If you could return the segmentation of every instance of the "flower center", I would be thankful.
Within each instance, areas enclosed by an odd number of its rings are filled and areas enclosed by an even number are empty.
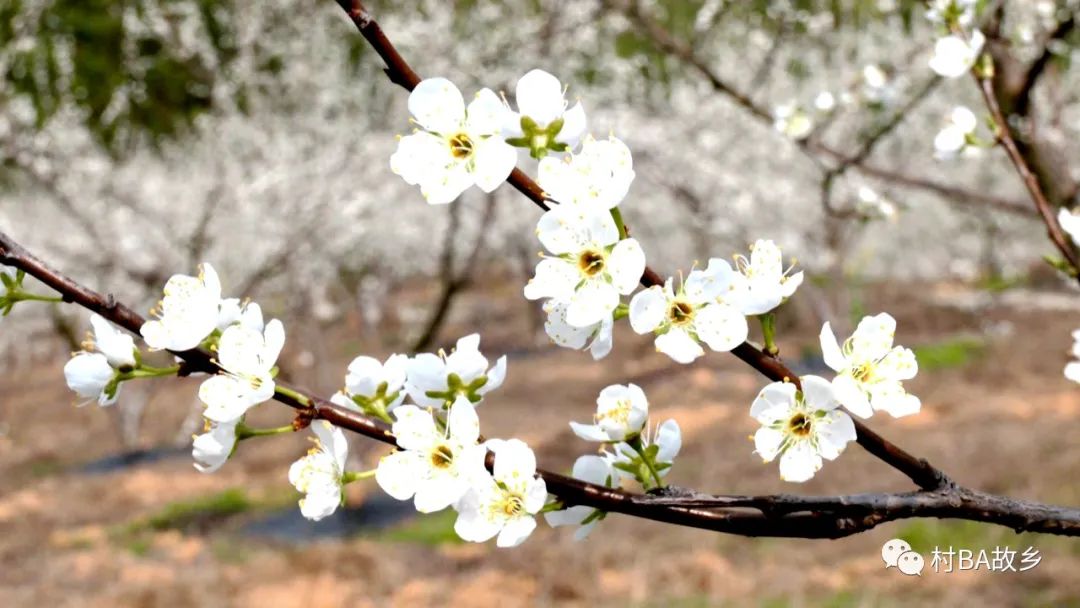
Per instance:
[[[605,265],[605,258],[602,252],[594,250],[586,250],[580,254],[578,262],[580,271],[587,276],[594,276],[602,271]]]
[[[812,423],[809,417],[802,413],[797,413],[790,418],[788,422],[788,428],[791,433],[800,437],[804,437],[810,434]]]
[[[431,451],[429,456],[431,463],[435,468],[440,469],[449,468],[453,462],[453,452],[446,444],[440,444]]]
[[[452,155],[456,158],[461,159],[471,156],[474,150],[474,145],[470,137],[464,133],[460,133],[453,136],[448,140]]]
[[[614,407],[604,411],[598,415],[598,420],[608,420],[614,423],[624,425],[629,421],[629,416],[632,408],[630,400],[626,399],[622,399],[617,401]]]
[[[502,513],[509,517],[516,517],[525,513],[525,507],[523,498],[517,494],[506,493],[499,507]]]
[[[863,383],[868,382],[872,379],[873,373],[873,365],[870,363],[862,363],[852,369],[852,377],[857,381]]]
[[[669,306],[668,313],[668,317],[672,324],[677,325],[684,325],[692,321],[694,312],[693,307],[688,303],[684,301],[675,301]]]

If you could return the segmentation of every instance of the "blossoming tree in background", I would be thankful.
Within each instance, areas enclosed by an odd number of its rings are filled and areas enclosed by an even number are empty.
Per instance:
[[[569,100],[562,83],[572,78],[533,68],[517,80],[513,105],[486,86],[467,100],[450,78],[420,78],[360,1],[338,2],[384,63],[390,80],[410,91],[406,104],[413,128],[371,173],[378,179],[394,173],[415,189],[395,204],[434,214],[436,206],[455,205],[474,186],[489,194],[506,181],[544,211],[535,224],[535,244],[545,249],[519,293],[547,313],[546,331],[554,343],[602,358],[613,350],[612,327],[622,322],[654,342],[657,352],[683,365],[712,353],[731,353],[770,379],[744,413],[759,423],[752,450],[765,463],[776,461],[780,480],[793,483],[809,481],[823,466],[843,466],[843,455],[853,441],[917,485],[916,492],[828,497],[710,495],[669,484],[683,442],[678,420],[652,421],[648,397],[636,384],[612,385],[600,392],[591,423],[567,421],[575,436],[587,442],[569,477],[544,470],[525,441],[483,436],[481,414],[498,406],[499,388],[513,366],[504,355],[491,364],[476,333],[461,338],[450,352],[393,355],[383,362],[361,354],[348,368],[342,390],[327,400],[281,381],[278,359],[288,335],[281,320],[265,321],[262,308],[246,292],[229,299],[213,265],[203,262],[194,276],[175,274],[166,280],[151,320],[59,274],[6,235],[0,234],[0,307],[7,314],[27,300],[67,301],[91,310],[92,340],[65,365],[64,378],[79,398],[108,408],[118,402],[123,384],[168,376],[199,376],[205,431],[193,439],[194,466],[204,474],[220,470],[245,442],[309,429],[315,446],[283,475],[302,495],[298,508],[309,520],[327,517],[343,503],[345,485],[371,479],[385,492],[425,513],[456,510],[455,530],[462,539],[511,547],[526,541],[542,517],[552,526],[578,526],[575,537],[584,538],[611,512],[745,535],[835,537],[853,534],[899,517],[946,516],[1000,524],[1020,529],[1080,536],[1080,510],[1009,499],[957,485],[945,472],[887,440],[862,422],[880,411],[896,418],[919,415],[922,402],[902,385],[919,373],[913,351],[895,344],[897,322],[886,312],[864,317],[842,343],[826,321],[820,332],[821,355],[833,376],[797,375],[785,365],[776,346],[777,318],[804,287],[804,272],[784,263],[782,250],[768,234],[756,234],[748,256],[713,250],[702,267],[683,262],[688,274],[666,279],[648,266],[646,248],[627,228],[647,223],[649,214],[637,214],[632,146],[615,132],[599,136],[592,128],[605,104]],[[1076,249],[1080,221],[1033,172],[1021,134],[1007,121],[993,81],[998,61],[980,27],[992,28],[994,15],[978,15],[974,1],[931,1],[926,16],[939,33],[925,68],[931,80],[969,78],[983,98],[990,137],[981,138],[973,110],[958,106],[929,147],[942,162],[958,162],[967,150],[999,146],[1016,169],[1058,253],[1050,261],[1068,282],[1080,280]],[[606,2],[637,24],[660,51],[673,54],[706,74],[714,87],[780,132],[805,154],[832,160],[821,182],[827,208],[832,186],[850,168],[864,162],[874,146],[896,124],[886,124],[852,156],[837,152],[814,135],[853,91],[819,91],[811,111],[789,103],[769,112],[727,86],[635,3]],[[374,470],[349,471],[347,430],[391,446]],[[271,400],[296,409],[293,425],[270,429],[248,427],[246,415]],[[884,72],[864,69],[860,95],[886,106],[893,102]],[[875,196],[859,193],[860,202],[885,217],[888,206]],[[760,467],[748,449],[730,455]],[[752,328],[760,328],[762,344],[748,343]],[[1069,363],[1064,375],[1077,380],[1076,363]],[[42,294],[30,276],[59,295]]]

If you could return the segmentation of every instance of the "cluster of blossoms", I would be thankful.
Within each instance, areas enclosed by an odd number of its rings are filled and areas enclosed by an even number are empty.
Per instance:
[[[450,203],[473,184],[488,192],[505,180],[517,162],[515,147],[525,148],[538,161],[538,180],[552,206],[537,223],[537,235],[545,251],[523,293],[529,300],[543,300],[548,335],[560,346],[590,350],[595,359],[611,352],[614,321],[627,316],[634,332],[653,335],[656,349],[682,364],[703,356],[702,342],[715,352],[731,351],[748,339],[751,317],[760,320],[767,352],[774,354],[775,310],[797,291],[804,274],[785,267],[780,249],[771,240],[756,240],[748,256],[736,255],[733,263],[715,257],[683,278],[637,290],[645,269],[645,254],[623,225],[619,208],[635,177],[630,149],[614,136],[602,140],[587,134],[584,111],[579,103],[570,108],[557,78],[535,69],[518,81],[515,109],[487,88],[467,106],[456,86],[441,77],[422,81],[409,96],[409,108],[419,129],[401,139],[390,168],[419,189],[430,204]],[[426,514],[452,508],[458,513],[454,530],[465,540],[480,542],[495,538],[498,546],[516,546],[531,534],[541,511],[551,526],[578,525],[577,538],[586,536],[607,514],[591,507],[551,500],[531,449],[519,439],[483,439],[476,407],[506,379],[506,357],[490,365],[475,334],[461,338],[451,352],[354,358],[332,403],[390,424],[396,446],[372,471],[348,471],[348,443],[342,430],[321,419],[309,423],[315,446],[289,468],[288,479],[302,495],[299,509],[313,521],[329,516],[343,503],[346,484],[371,477],[388,494]],[[248,411],[276,395],[303,404],[308,398],[276,383],[277,360],[286,339],[280,320],[265,321],[259,304],[224,297],[216,271],[205,263],[196,276],[176,275],[168,280],[154,318],[143,325],[140,333],[149,350],[179,353],[199,348],[212,353],[213,369],[187,370],[210,372],[199,388],[207,429],[193,440],[195,467],[209,474],[225,464],[241,440],[295,431],[294,426],[256,430],[243,423]],[[762,426],[753,437],[757,453],[766,461],[779,460],[781,478],[795,483],[811,478],[826,459],[836,459],[856,433],[850,413],[867,418],[880,409],[898,417],[917,413],[921,403],[901,386],[918,371],[911,350],[893,346],[895,320],[883,314],[865,318],[841,347],[827,322],[820,334],[824,360],[837,374],[831,381],[815,376],[766,386],[751,405],[750,414]],[[600,391],[592,423],[569,423],[575,436],[601,445],[599,452],[578,457],[572,475],[587,482],[614,489],[634,481],[647,490],[661,488],[682,446],[681,431],[675,419],[649,426],[649,402],[640,386],[611,385]],[[145,365],[133,339],[95,315],[92,340],[64,368],[69,384],[81,397],[107,405],[116,401],[122,381],[177,373],[180,367],[156,368]],[[16,278],[3,275],[6,292],[17,291]]]
[[[926,16],[934,23],[942,27],[946,35],[938,39],[935,45],[933,54],[929,61],[929,67],[940,76],[947,78],[956,78],[969,72],[976,64],[982,52],[986,37],[977,28],[968,35],[965,30],[971,26],[975,18],[976,0],[934,0]]]
[[[820,343],[826,365],[837,373],[832,381],[813,375],[801,377],[800,388],[789,382],[779,382],[768,385],[761,391],[751,407],[750,415],[762,425],[753,438],[756,451],[767,463],[779,458],[781,479],[801,483],[811,478],[823,465],[823,459],[832,460],[838,457],[848,443],[856,438],[855,428],[849,413],[868,419],[877,411],[884,411],[895,417],[917,414],[921,408],[920,400],[906,391],[901,383],[916,376],[917,365],[913,351],[894,345],[895,321],[889,314],[882,313],[876,316],[863,318],[850,338],[840,346],[828,322],[824,325],[820,335]]]

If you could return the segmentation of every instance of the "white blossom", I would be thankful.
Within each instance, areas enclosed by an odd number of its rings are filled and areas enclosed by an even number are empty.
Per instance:
[[[751,247],[751,255],[749,259],[740,255],[736,256],[736,262],[739,270],[748,281],[749,293],[743,300],[742,312],[747,315],[759,315],[769,312],[791,297],[803,281],[804,275],[802,271],[789,275],[793,268],[784,269],[781,251],[772,240],[757,240]]]
[[[232,325],[222,333],[217,349],[216,363],[222,371],[204,381],[199,390],[199,397],[207,406],[204,416],[212,421],[223,422],[238,419],[250,408],[273,397],[276,386],[274,378],[276,361],[284,344],[285,336],[283,325],[276,319],[272,320],[263,327],[261,311],[248,317],[249,322]]]
[[[65,364],[64,371],[65,379],[69,388],[82,398],[86,400],[81,405],[93,400],[97,401],[100,406],[106,406],[114,404],[118,398],[120,388],[119,384],[112,382],[115,376],[115,371],[104,354],[98,353],[78,352]]]
[[[499,136],[505,122],[506,108],[491,89],[481,89],[467,108],[459,89],[446,78],[430,78],[419,83],[409,96],[408,106],[419,128],[412,134],[401,138],[396,151],[390,158],[391,169],[408,183],[420,186],[422,194],[429,204],[445,204],[453,201],[474,184],[486,192],[491,192],[506,179],[516,164],[517,152]]]
[[[595,424],[589,425],[573,422],[569,422],[573,432],[579,437],[588,441],[609,442],[620,442],[629,440],[640,433],[648,417],[648,402],[645,394],[640,387],[632,383],[628,385],[613,385],[603,388],[597,399],[597,410],[594,416]]]
[[[349,364],[345,382],[345,388],[334,394],[331,399],[333,403],[354,409],[368,407],[374,407],[385,413],[391,412],[402,403],[406,395],[405,386],[409,364],[409,356],[394,353],[383,363],[372,357],[364,356],[357,357]]]
[[[796,140],[800,140],[808,136],[812,131],[814,127],[813,121],[809,114],[795,103],[788,103],[777,106],[774,110],[774,125],[775,129],[789,138]]]
[[[953,78],[961,76],[971,70],[981,53],[986,37],[978,30],[974,30],[969,41],[958,35],[950,35],[939,39],[935,45],[934,53],[929,62],[929,67],[940,76],[948,78]]]
[[[946,160],[954,158],[974,141],[974,137],[978,122],[974,113],[969,109],[963,106],[958,106],[950,113],[945,125],[937,134],[934,139],[935,157],[939,159]]]
[[[488,369],[488,361],[479,350],[480,335],[471,334],[459,339],[454,350],[448,355],[442,352],[438,354],[424,353],[416,356],[408,362],[405,389],[414,402],[422,407],[442,408],[454,403],[458,396],[466,396],[474,404],[479,402],[483,396],[502,385],[506,374],[506,356],[500,357],[493,368]]]
[[[1074,382],[1080,383],[1080,329],[1072,331],[1072,336],[1074,343],[1071,352],[1072,357],[1077,360],[1069,362],[1064,369],[1064,374],[1066,378]]]
[[[666,354],[679,363],[690,363],[705,353],[697,341],[703,341],[715,352],[728,352],[747,339],[748,325],[741,308],[749,294],[748,282],[724,260],[713,258],[706,269],[692,271],[676,293],[673,287],[673,281],[670,277],[663,287],[654,286],[640,292],[631,300],[629,314],[632,327],[639,334],[654,332],[658,334],[655,340],[657,350]]]
[[[626,196],[635,177],[631,152],[623,142],[615,137],[600,140],[587,136],[579,153],[560,157],[547,157],[540,161],[538,168],[538,183],[550,198],[563,205],[580,205],[593,209],[606,210],[617,206]]]
[[[148,346],[154,350],[184,351],[198,347],[206,337],[217,328],[221,301],[221,286],[217,273],[209,263],[200,264],[198,276],[174,275],[167,282],[163,290],[164,296],[156,309],[157,319],[148,320],[141,328],[141,334]]]
[[[133,367],[137,366],[136,355],[136,348],[133,337],[125,331],[119,329],[97,314],[93,314],[90,320],[93,330],[93,336],[83,346],[87,352],[97,351],[104,355],[111,366],[118,369],[122,367]]]
[[[228,460],[234,449],[237,441],[236,428],[241,419],[222,422],[216,422],[209,420],[205,420],[204,432],[193,437],[192,452],[195,468],[202,473],[212,473],[216,471]]]
[[[415,508],[424,514],[439,511],[459,501],[469,489],[475,478],[488,475],[483,465],[487,450],[476,443],[479,437],[479,422],[474,406],[465,396],[459,396],[450,409],[445,430],[439,430],[431,412],[412,405],[400,406],[394,413],[397,419],[392,428],[400,449],[381,459],[376,472],[376,480],[382,489],[397,500],[414,499]]]
[[[631,238],[619,240],[618,228],[607,210],[590,210],[575,206],[565,206],[546,212],[539,221],[537,231],[540,241],[553,256],[547,256],[538,263],[535,275],[524,288],[524,296],[531,300],[550,298],[567,303],[566,322],[576,327],[588,327],[611,317],[620,300],[620,294],[629,295],[636,287],[645,269],[645,256],[638,242]]]
[[[755,451],[768,463],[780,457],[779,469],[782,480],[792,482],[803,482],[809,480],[822,467],[823,459],[833,460],[842,452],[847,443],[856,439],[855,427],[851,418],[840,409],[829,382],[817,376],[806,376],[801,379],[802,390],[798,391],[793,383],[776,382],[766,386],[752,403],[750,415],[763,425],[754,435]]]
[[[489,440],[486,444],[495,454],[493,474],[479,477],[457,506],[459,514],[455,524],[455,531],[462,539],[473,542],[484,542],[497,535],[497,547],[513,547],[523,542],[536,527],[535,515],[542,509],[547,498],[547,490],[544,480],[536,476],[536,464],[534,452],[524,443],[517,439],[505,440]]]
[[[930,5],[926,13],[927,18],[934,23],[942,25],[947,25],[954,21],[962,27],[969,27],[973,22],[977,0],[931,0]]]
[[[1080,214],[1074,213],[1067,209],[1063,208],[1059,211],[1058,220],[1061,228],[1065,231],[1075,244],[1080,245]]]
[[[889,200],[883,197],[873,189],[865,185],[858,188],[857,192],[856,209],[863,217],[870,218],[882,218],[892,220],[896,218],[897,212],[896,205]]]
[[[542,159],[548,150],[565,151],[576,147],[586,130],[586,116],[580,101],[568,110],[564,87],[554,75],[539,69],[533,69],[519,79],[514,93],[519,112],[507,111],[503,134],[509,142],[530,149],[534,157]]]
[[[897,418],[917,413],[921,407],[919,399],[903,390],[902,381],[914,378],[918,370],[914,352],[901,346],[893,347],[896,322],[888,313],[882,313],[876,316],[863,318],[852,335],[840,347],[827,321],[820,332],[820,341],[825,363],[838,374],[832,381],[832,387],[839,402],[859,417],[868,418],[876,411],[885,411]]]
[[[548,524],[553,527],[574,525],[579,527],[574,533],[575,540],[580,541],[587,537],[593,530],[606,513],[585,505],[575,505],[562,510],[546,512],[544,516]],[[598,455],[583,455],[576,460],[572,470],[572,477],[591,484],[609,487],[613,487],[619,478],[612,464],[612,458]]]
[[[342,430],[323,420],[315,420],[310,427],[315,435],[315,447],[310,450],[307,455],[292,464],[288,472],[289,481],[297,490],[306,495],[299,500],[302,516],[317,522],[333,513],[342,503],[342,488],[348,449],[347,441]]]
[[[613,345],[613,332],[614,322],[612,317],[605,317],[600,322],[583,327],[575,327],[567,322],[566,315],[569,304],[566,302],[550,299],[544,302],[543,308],[547,316],[544,327],[547,334],[553,342],[561,347],[581,350],[588,348],[594,360],[602,359],[610,353]]]
[[[828,113],[834,110],[836,106],[836,100],[834,95],[828,91],[821,91],[815,98],[814,103],[815,109],[823,113]]]

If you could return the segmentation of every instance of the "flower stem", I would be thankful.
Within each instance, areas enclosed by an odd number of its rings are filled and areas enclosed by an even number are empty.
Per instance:
[[[664,487],[664,483],[660,475],[651,459],[646,452],[640,437],[640,435],[627,443],[640,456],[642,461],[645,465],[655,482],[655,488],[660,488]],[[651,489],[646,487],[646,490]]]
[[[6,296],[11,302],[28,301],[34,301],[56,303],[63,302],[63,298],[58,296],[47,296],[27,293],[25,292],[17,291]]]
[[[758,315],[758,320],[760,321],[764,338],[764,349],[766,353],[775,358],[779,355],[779,349],[775,343],[775,314],[771,312],[762,315]]]
[[[360,480],[372,478],[376,473],[376,469],[365,471],[346,471],[342,476],[342,484],[344,485]]]
[[[254,437],[270,436],[288,433],[295,432],[295,427],[291,424],[279,427],[267,428],[251,428],[240,422],[236,428],[236,436],[238,440],[242,440]]]
[[[177,374],[181,366],[177,365],[166,368],[159,368],[142,365],[127,374],[130,378],[144,378],[170,376]]]
[[[612,217],[618,229],[619,236],[620,240],[628,238],[628,233],[625,225],[623,221],[619,207],[615,205],[610,211]]]
[[[312,404],[310,398],[294,390],[280,385],[275,385],[275,393],[292,399],[304,406],[309,408]]]

